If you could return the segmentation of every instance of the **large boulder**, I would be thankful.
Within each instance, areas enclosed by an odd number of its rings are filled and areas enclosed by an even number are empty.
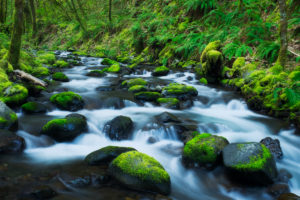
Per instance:
[[[0,102],[0,129],[11,130],[17,130],[18,126],[18,119],[16,113],[9,108],[6,104],[1,101]]]
[[[198,135],[191,140],[187,142],[185,146],[184,147],[183,154],[182,159],[183,157],[183,161],[186,166],[199,166],[207,168],[211,168],[215,166],[219,163],[220,163],[221,157],[221,153],[225,146],[226,146],[230,143],[223,137],[217,136],[206,133],[201,133],[203,134]]]
[[[53,95],[49,100],[59,108],[63,110],[73,111],[77,111],[83,108],[84,104],[84,102],[81,96],[73,92],[69,91],[70,92],[64,92],[57,94]]]
[[[63,73],[61,72],[57,72],[53,74],[52,77],[53,80],[63,82],[69,82],[69,78]]]
[[[44,105],[44,104],[36,102],[27,102],[27,103],[22,105],[22,111],[28,114],[45,113],[47,112],[47,106]]]
[[[156,68],[155,69],[152,73],[153,76],[166,76],[169,72],[170,71],[169,68],[168,68],[165,66],[161,66]]]
[[[55,119],[48,122],[42,129],[41,134],[47,135],[55,140],[59,142],[71,141],[79,135],[87,131],[88,128],[87,123],[85,116],[78,114],[71,114],[64,117],[66,118],[60,119]]]
[[[251,142],[253,143],[235,143],[227,145],[223,150],[223,162],[228,172],[229,176],[233,178],[238,181],[245,183],[260,185],[266,185],[274,182],[274,180],[277,176],[277,169],[275,161],[269,149],[262,144],[258,143]]]
[[[131,119],[131,118],[124,116],[119,116],[106,123],[104,127],[104,133],[112,140],[123,140],[130,139],[132,136],[133,126],[133,122]]]
[[[115,159],[112,162],[109,167],[109,173],[118,181],[123,184],[127,187],[135,190],[146,191],[152,192],[159,193],[166,195],[170,194],[171,188],[170,176],[164,169],[162,165],[157,161],[153,158],[145,154],[135,151],[129,151],[131,152],[124,153],[120,155]]]
[[[270,151],[275,159],[282,159],[283,155],[283,153],[280,145],[280,141],[277,139],[273,139],[269,137],[267,137],[265,138],[259,142],[263,144],[270,150]]]
[[[5,130],[0,130],[0,154],[7,154],[22,153],[25,148],[25,140],[21,137],[17,136],[15,133]]]
[[[176,98],[180,100],[185,100],[189,99],[198,95],[198,91],[192,86],[188,86],[183,84],[173,83],[172,83],[167,86],[163,88],[162,94],[167,97],[172,98]]]
[[[23,104],[26,100],[28,96],[28,89],[23,86],[18,84],[14,84],[6,88],[1,92],[1,90],[0,92],[1,94],[2,92],[2,97],[0,97],[0,101],[1,100],[7,104],[7,105],[14,106]]]
[[[90,165],[94,165],[105,164],[110,163],[110,162],[121,154],[130,151],[136,151],[136,149],[129,147],[128,147],[108,146],[106,147],[105,147],[93,152],[86,156],[85,161],[87,163]]]

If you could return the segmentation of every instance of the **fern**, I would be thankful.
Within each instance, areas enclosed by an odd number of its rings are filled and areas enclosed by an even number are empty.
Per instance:
[[[257,51],[258,57],[262,58],[260,59],[265,59],[270,63],[274,62],[277,59],[279,50],[280,49],[280,45],[276,42],[268,41],[264,41],[258,46]]]

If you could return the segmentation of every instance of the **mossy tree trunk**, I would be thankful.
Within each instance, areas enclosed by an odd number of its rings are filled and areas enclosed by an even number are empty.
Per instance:
[[[21,47],[21,43],[23,27],[23,14],[24,4],[23,0],[15,0],[15,1],[14,22],[12,35],[11,40],[11,42],[8,56],[8,60],[13,66],[14,67],[18,68],[20,53]]]
[[[4,23],[6,22],[6,18],[7,4],[7,0],[0,0],[0,23]]]
[[[29,0],[30,7],[32,19],[32,37],[34,38],[36,34],[37,30],[36,15],[36,10],[34,2],[34,0]]]
[[[287,33],[288,24],[287,17],[287,11],[286,0],[278,0],[279,5],[280,17],[280,50],[279,52],[278,61],[281,66],[285,66],[287,61],[288,40]]]
[[[31,11],[30,9],[29,0],[24,0],[24,12],[25,18],[23,30],[24,34],[26,31],[27,30],[29,30],[31,26],[30,27],[32,20]]]

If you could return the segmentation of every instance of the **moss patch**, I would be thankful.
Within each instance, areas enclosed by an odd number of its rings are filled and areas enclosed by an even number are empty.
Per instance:
[[[127,90],[134,93],[135,93],[147,91],[147,88],[143,85],[135,85],[131,87]]]
[[[53,95],[50,99],[50,101],[56,105],[60,108],[65,110],[69,110],[74,111],[82,108],[84,104],[83,100],[81,96],[75,93],[70,91],[71,92],[65,92]]]
[[[137,93],[134,95],[137,100],[150,101],[155,101],[159,98],[163,97],[162,96],[160,93],[156,92],[140,92],[138,93]]]
[[[144,86],[147,85],[147,81],[143,80],[145,79],[140,78],[137,78],[128,80],[122,82],[122,86],[129,87],[129,88],[133,86],[140,85]]]
[[[68,82],[69,80],[69,79],[64,73],[60,72],[57,72],[52,75],[53,80],[64,82]]]

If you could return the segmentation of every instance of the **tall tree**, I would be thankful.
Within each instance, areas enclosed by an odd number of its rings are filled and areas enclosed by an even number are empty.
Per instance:
[[[14,20],[13,29],[11,40],[11,42],[8,56],[8,60],[13,66],[14,67],[18,67],[20,54],[21,47],[21,43],[23,26],[23,14],[24,4],[23,0],[15,0]]]
[[[280,49],[278,59],[278,61],[281,66],[285,66],[285,65],[287,61],[288,40],[287,35],[288,22],[287,19],[287,11],[286,0],[278,0],[279,5],[280,17],[280,31],[279,29],[280,35]]]

